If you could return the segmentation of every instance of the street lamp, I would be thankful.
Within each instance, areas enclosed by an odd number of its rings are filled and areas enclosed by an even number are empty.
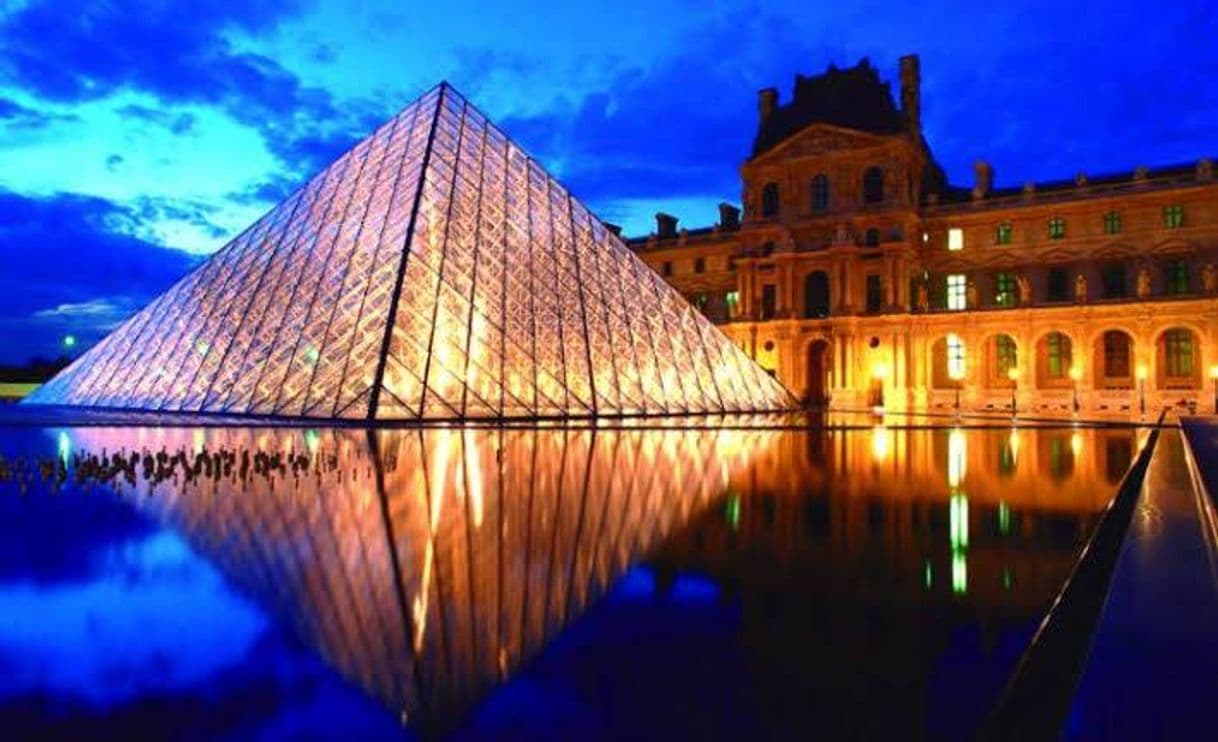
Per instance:
[[[964,374],[964,370],[961,364],[949,364],[949,377],[953,380],[955,388],[955,416],[959,419],[961,412],[961,391]]]
[[[1212,365],[1210,368],[1210,375],[1213,381],[1214,387],[1214,398],[1215,414],[1218,414],[1218,365]]]
[[[1013,420],[1016,416],[1017,409],[1016,402],[1016,394],[1018,381],[1018,368],[1012,365],[1007,372],[1008,379],[1012,382],[1011,391],[1011,411]]]
[[[1136,368],[1136,377],[1138,381],[1140,400],[1140,413],[1144,416],[1146,411],[1145,394],[1145,384],[1148,374],[1147,365],[1139,363]]]
[[[1072,382],[1073,404],[1073,413],[1077,416],[1080,407],[1078,393],[1078,384],[1082,374],[1081,369],[1077,366],[1072,366],[1069,371],[1069,375]]]

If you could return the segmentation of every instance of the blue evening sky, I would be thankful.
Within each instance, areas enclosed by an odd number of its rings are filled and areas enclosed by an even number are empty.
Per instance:
[[[991,160],[999,185],[1195,160],[1218,154],[1218,15],[1212,0],[1169,2],[872,2],[847,3],[621,0],[601,4],[522,0],[510,3],[299,0],[290,1],[0,0],[0,313],[0,364],[59,353],[59,338],[74,333],[79,353],[354,142],[441,78],[453,83],[597,212],[635,235],[650,231],[656,210],[670,211],[688,227],[712,224],[719,200],[739,201],[738,169],[755,133],[757,88],[775,85],[787,99],[793,77],[868,58],[892,81],[899,55],[916,51],[922,58],[924,128],[933,149],[954,182],[969,184],[974,159]]]

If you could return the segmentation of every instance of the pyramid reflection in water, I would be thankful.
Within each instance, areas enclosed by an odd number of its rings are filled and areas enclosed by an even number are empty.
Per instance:
[[[603,224],[452,88],[443,83],[387,122],[27,399],[27,403],[165,411],[350,419],[479,419],[770,411],[789,407],[789,394],[625,247]]]
[[[72,432],[73,458],[158,451],[194,462],[199,452],[235,454],[231,472],[210,465],[193,480],[179,469],[163,482],[148,479],[142,466],[133,467],[133,485],[118,479],[131,504],[177,530],[234,582],[282,620],[344,675],[415,724],[445,727],[539,651],[661,541],[717,501],[744,471],[753,454],[765,451],[778,433],[764,430],[723,429],[661,430],[523,429],[334,430],[318,434],[302,430],[85,428]],[[242,456],[292,451],[310,461],[304,468],[242,467]]]

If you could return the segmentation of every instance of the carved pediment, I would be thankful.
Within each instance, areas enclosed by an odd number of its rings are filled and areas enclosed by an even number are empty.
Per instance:
[[[757,158],[754,162],[764,162],[812,156],[819,156],[835,152],[873,148],[887,143],[890,139],[882,136],[869,134],[824,124],[812,124]]]

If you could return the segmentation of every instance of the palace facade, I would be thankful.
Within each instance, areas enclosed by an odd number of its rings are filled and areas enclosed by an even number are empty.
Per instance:
[[[978,161],[972,187],[950,185],[922,133],[919,61],[915,55],[900,58],[899,103],[868,61],[812,77],[796,76],[793,99],[784,103],[772,87],[759,92],[759,123],[751,154],[742,166],[743,210],[722,203],[718,225],[680,230],[676,217],[657,213],[657,232],[627,243],[772,374],[811,404],[848,408],[882,405],[888,409],[994,411],[1041,413],[1131,414],[1184,403],[1209,411],[1218,392],[1218,182],[1211,159],[1173,166],[996,188],[991,166]]]

